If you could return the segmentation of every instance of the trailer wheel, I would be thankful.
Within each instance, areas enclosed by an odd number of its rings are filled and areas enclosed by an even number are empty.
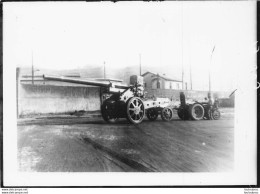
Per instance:
[[[221,115],[219,110],[215,109],[216,110],[213,110],[211,114],[213,119],[216,120],[220,119],[220,117]]]
[[[202,105],[198,103],[196,103],[189,106],[189,113],[192,120],[199,120],[203,119],[204,115],[204,109]]]
[[[178,116],[181,120],[188,120],[189,118],[189,114],[187,110],[182,108],[179,108],[177,112]]]
[[[138,124],[141,123],[144,118],[145,114],[144,104],[143,103],[141,99],[137,97],[133,97],[129,99],[127,103],[127,109],[126,107],[127,115],[126,113],[128,121],[134,124]]]
[[[173,116],[173,112],[171,108],[166,107],[164,108],[163,108],[161,112],[161,116],[162,120],[166,121],[170,121],[171,120]]]
[[[158,118],[158,114],[159,114],[157,110],[153,108],[149,108],[151,109],[148,109],[146,113],[147,117],[150,121],[153,121],[157,119]]]
[[[101,106],[101,113],[102,117],[106,122],[110,123],[114,123],[116,122],[118,118],[112,117],[111,116],[109,113],[108,101],[105,101]]]

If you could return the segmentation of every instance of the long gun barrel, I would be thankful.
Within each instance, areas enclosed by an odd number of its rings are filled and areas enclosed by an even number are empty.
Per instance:
[[[102,87],[107,87],[105,88],[112,87],[123,89],[125,89],[129,88],[128,86],[116,85],[112,85],[112,83],[108,81],[98,81],[90,80],[74,79],[70,78],[62,77],[53,76],[43,75],[43,78],[46,80],[56,81],[72,83],[87,85],[97,86]]]

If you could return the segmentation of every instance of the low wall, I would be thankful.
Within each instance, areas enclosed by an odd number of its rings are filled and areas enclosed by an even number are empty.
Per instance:
[[[20,84],[18,98],[18,113],[21,117],[21,115],[37,114],[54,113],[63,113],[77,111],[81,110],[88,111],[93,111],[100,110],[100,87],[68,86],[41,85],[24,84]]]

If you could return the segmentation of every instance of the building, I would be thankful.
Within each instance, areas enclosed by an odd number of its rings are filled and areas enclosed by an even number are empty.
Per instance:
[[[182,81],[177,79],[169,78],[164,75],[162,75],[154,73],[147,71],[149,72],[147,72],[141,75],[144,77],[144,85],[145,89],[170,89],[181,90],[182,88]]]

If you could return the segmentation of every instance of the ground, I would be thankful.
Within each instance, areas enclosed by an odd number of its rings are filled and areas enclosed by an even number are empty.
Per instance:
[[[116,124],[108,124],[99,117],[65,116],[60,115],[44,116],[33,118],[24,118],[18,120],[18,159],[20,171],[55,172],[227,172],[233,170],[234,160],[234,109],[221,109],[222,116],[220,120],[182,121],[175,115],[172,121],[168,122],[163,121],[159,118],[152,122],[146,119],[141,124],[137,125],[130,124],[124,119],[120,119]]]

